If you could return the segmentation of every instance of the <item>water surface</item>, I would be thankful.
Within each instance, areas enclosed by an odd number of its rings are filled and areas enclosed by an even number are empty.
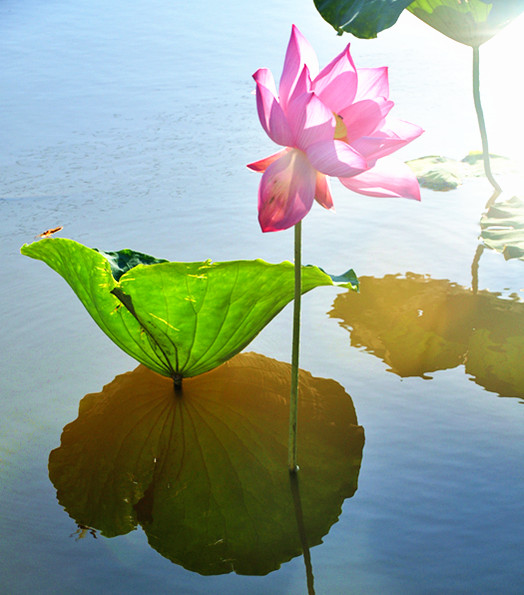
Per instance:
[[[184,568],[149,546],[143,526],[111,539],[79,528],[60,504],[48,474],[48,455],[59,446],[63,428],[77,418],[79,402],[137,366],[98,330],[66,284],[43,264],[20,256],[19,247],[47,228],[64,225],[63,236],[107,250],[130,248],[172,260],[260,258],[275,262],[292,258],[292,232],[262,235],[255,218],[258,177],[244,165],[275,150],[258,125],[251,74],[264,65],[279,75],[291,25],[296,22],[325,63],[351,40],[356,66],[388,66],[396,116],[421,124],[427,132],[399,155],[405,159],[436,153],[459,159],[479,145],[470,91],[470,50],[440,36],[408,14],[373,42],[337,36],[309,3],[224,3],[113,2],[33,2],[4,2],[0,8],[0,124],[1,128],[0,233],[4,280],[1,287],[2,325],[0,536],[2,583],[8,593],[157,593],[306,593],[305,561],[298,555],[265,576],[226,574],[207,576]],[[304,223],[304,259],[337,274],[353,267],[364,280],[361,296],[346,296],[344,291],[324,287],[304,298],[301,368],[335,383],[352,401],[358,425],[366,432],[356,491],[346,493],[321,543],[310,550],[316,593],[520,593],[524,590],[522,513],[524,436],[522,378],[517,372],[522,311],[522,264],[485,249],[474,275],[471,268],[478,247],[479,220],[491,189],[484,179],[475,179],[446,194],[423,190],[421,203],[360,197],[333,183],[336,214],[315,207]],[[522,83],[510,71],[523,24],[522,19],[482,48],[482,87],[492,152],[522,159],[517,117]],[[284,363],[290,360],[291,308],[285,309],[248,349]],[[341,307],[348,300],[358,300],[358,313]],[[374,315],[377,300],[382,306],[378,328]],[[470,290],[477,275],[480,299]],[[475,310],[467,301],[483,303]]]

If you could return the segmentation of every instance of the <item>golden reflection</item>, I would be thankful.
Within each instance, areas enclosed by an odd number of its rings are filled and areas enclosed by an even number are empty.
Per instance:
[[[436,280],[424,275],[409,273],[404,277],[388,275],[383,278],[360,277],[360,295],[350,292],[338,296],[329,315],[340,320],[340,325],[350,332],[351,345],[364,348],[387,363],[391,371],[403,377],[410,376],[426,377],[427,373],[464,364],[466,373],[472,375],[476,383],[502,396],[524,397],[524,368],[521,364],[524,347],[524,304],[516,299],[503,299],[498,294],[485,291],[475,292],[445,280]]]
[[[287,466],[287,445],[290,365],[251,353],[241,354],[209,373],[185,380],[182,391],[174,393],[172,381],[141,366],[114,379],[101,393],[87,395],[82,399],[78,418],[64,428],[60,447],[50,453],[49,470],[59,501],[79,526],[96,529],[108,537],[124,534],[142,525],[151,546],[170,560],[200,574],[218,574],[234,571],[240,574],[266,574],[301,552],[305,534],[309,546],[317,545],[340,516],[342,502],[356,492],[364,439],[363,429],[358,424],[351,398],[338,383],[300,371],[299,433],[300,471],[300,516],[296,516],[296,498],[292,497]],[[302,525],[300,535],[296,524],[299,518]]]

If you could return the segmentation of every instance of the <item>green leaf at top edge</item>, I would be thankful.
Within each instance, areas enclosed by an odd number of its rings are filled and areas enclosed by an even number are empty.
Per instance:
[[[111,263],[104,252],[93,250],[69,239],[53,238],[22,246],[22,254],[44,261],[67,281],[101,329],[124,351],[154,371],[173,378],[194,376],[206,372],[223,363],[244,348],[294,297],[294,266],[289,262],[271,264],[261,260],[214,263],[208,261],[191,263],[160,261],[149,256],[128,251],[110,253]],[[322,285],[334,285],[333,279],[317,267],[302,267],[302,294]],[[354,286],[354,278],[348,272],[342,281]]]
[[[357,37],[367,39],[376,38],[378,33],[394,25],[401,13],[413,0],[314,0],[315,6],[323,18],[333,26],[340,36],[344,31],[350,33]]]
[[[414,0],[407,9],[424,22],[453,40],[471,47],[478,47],[495,35],[524,10],[524,3],[520,0]]]

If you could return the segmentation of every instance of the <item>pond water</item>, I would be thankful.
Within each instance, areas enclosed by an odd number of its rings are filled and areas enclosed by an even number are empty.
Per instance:
[[[476,265],[480,217],[491,192],[484,178],[471,179],[447,194],[422,189],[422,202],[361,197],[334,183],[335,215],[315,206],[303,225],[303,259],[336,274],[353,267],[363,282],[360,295],[333,288],[318,288],[303,299],[301,368],[306,370],[301,424],[299,500],[292,498],[285,470],[285,415],[280,396],[290,362],[291,306],[278,314],[241,356],[192,388],[184,419],[194,420],[193,434],[185,438],[182,464],[177,432],[166,438],[161,430],[176,412],[165,400],[165,384],[139,367],[101,333],[64,281],[42,263],[20,256],[19,247],[47,229],[63,225],[61,236],[107,250],[130,248],[171,260],[292,259],[293,231],[262,235],[256,220],[257,175],[244,166],[275,149],[258,124],[251,73],[266,65],[279,75],[292,22],[304,32],[324,64],[350,41],[357,66],[389,66],[395,115],[423,126],[425,134],[398,154],[403,160],[438,154],[459,159],[480,146],[470,90],[471,50],[443,37],[408,14],[375,41],[337,37],[309,2],[239,2],[133,2],[5,0],[0,7],[0,143],[0,239],[3,258],[0,431],[0,591],[7,593],[308,593],[519,593],[523,593],[524,385],[521,357],[524,346],[523,263],[485,249]],[[483,98],[492,152],[522,160],[521,77],[512,75],[524,25],[522,17],[481,49]],[[166,462],[153,487],[146,484],[153,470],[141,462],[153,441]],[[128,497],[134,487],[148,489],[135,507]],[[184,485],[178,500],[157,486]],[[275,397],[266,409],[253,386]],[[508,191],[520,181],[507,178],[502,184]],[[223,417],[223,401],[234,417]]]

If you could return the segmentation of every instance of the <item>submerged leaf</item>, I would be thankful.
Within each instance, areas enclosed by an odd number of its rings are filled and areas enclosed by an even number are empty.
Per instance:
[[[218,366],[243,349],[294,296],[294,267],[291,263],[271,264],[261,260],[214,263],[210,261],[190,263],[169,262],[129,250],[106,253],[91,249],[69,239],[49,239],[22,246],[22,254],[44,261],[67,281],[101,329],[127,353],[156,372],[177,379],[198,375]],[[310,266],[302,268],[302,294],[318,286],[335,285],[329,276],[316,267]],[[350,278],[347,287],[355,283]]]
[[[56,489],[59,502],[79,525],[99,530],[107,537],[125,534],[141,525],[152,547],[167,558],[187,569],[207,575],[232,572],[263,576],[301,552],[286,463],[287,449],[290,365],[251,353],[242,353],[210,373],[186,380],[182,391],[175,396],[170,382],[141,366],[127,374],[117,376],[101,393],[88,395],[81,401],[79,417],[64,428],[60,446],[49,455],[49,475]],[[338,518],[344,500],[356,492],[364,439],[363,428],[359,426],[351,399],[340,385],[331,379],[316,378],[301,370],[299,374],[300,395],[299,410],[300,493],[305,531],[310,547],[319,543]]]
[[[408,10],[432,27],[454,40],[472,47],[478,47],[497,33],[524,10],[523,0],[416,0],[409,4]]]
[[[402,11],[409,5],[412,0],[314,0],[316,8],[324,19],[335,28],[338,33],[348,32],[360,38],[368,39],[377,37],[377,33],[394,25]]]

